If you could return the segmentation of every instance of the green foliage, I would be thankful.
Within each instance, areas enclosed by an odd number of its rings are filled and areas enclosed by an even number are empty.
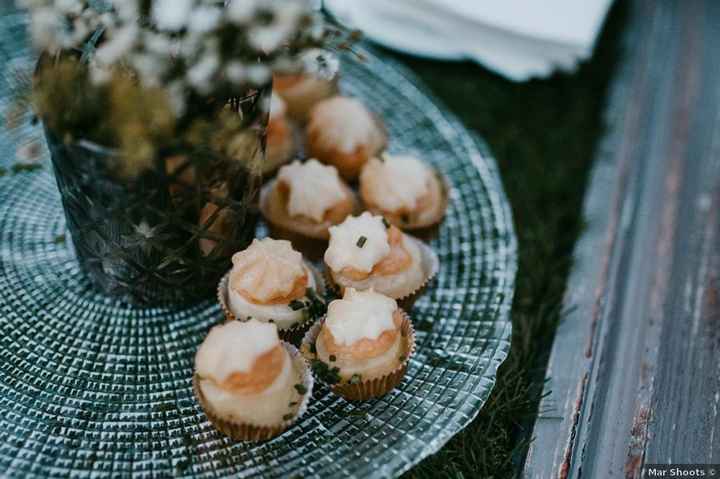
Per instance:
[[[612,12],[594,57],[574,75],[558,74],[546,80],[517,84],[506,81],[472,64],[450,64],[416,60],[405,60],[468,126],[479,132],[488,143],[498,163],[513,210],[519,241],[519,269],[512,315],[514,329],[510,355],[499,371],[497,384],[488,402],[468,428],[456,436],[437,454],[427,459],[406,475],[415,478],[509,478],[518,474],[530,443],[533,423],[542,392],[545,368],[555,329],[562,316],[562,300],[572,260],[573,246],[582,229],[581,211],[583,196],[597,140],[602,133],[602,115],[606,88],[618,55],[618,41],[625,14],[618,5]]]

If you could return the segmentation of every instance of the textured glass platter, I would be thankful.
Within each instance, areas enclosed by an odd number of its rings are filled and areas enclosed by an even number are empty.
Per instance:
[[[516,269],[516,245],[511,218],[496,168],[484,145],[430,99],[409,72],[367,50],[368,62],[344,61],[342,89],[359,97],[384,118],[390,133],[392,152],[415,152],[438,167],[452,183],[450,210],[433,245],[441,259],[441,271],[411,312],[418,334],[418,350],[400,387],[386,397],[362,403],[348,403],[321,386],[316,387],[309,411],[287,432],[264,444],[235,443],[214,430],[192,396],[191,377],[194,353],[210,327],[222,320],[220,310],[213,301],[182,309],[139,309],[97,294],[78,269],[46,151],[37,171],[17,171],[17,149],[34,140],[44,145],[41,128],[27,122],[11,130],[3,122],[0,131],[0,301],[0,471],[12,476],[176,477],[347,477],[396,476],[438,449],[473,419],[491,393],[497,369],[508,353],[511,330],[509,315]],[[5,69],[0,82],[0,109],[8,107],[12,78],[10,65],[33,62],[25,40],[26,17],[12,12],[0,17],[0,63]]]

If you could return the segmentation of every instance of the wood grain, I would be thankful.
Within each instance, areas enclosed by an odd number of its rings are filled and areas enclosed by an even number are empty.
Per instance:
[[[720,242],[720,2],[709,0],[640,0],[633,2],[624,45],[624,58],[612,87],[606,115],[607,132],[599,147],[584,212],[588,227],[575,250],[576,263],[568,285],[565,304],[571,312],[558,329],[547,372],[547,390],[534,431],[535,440],[525,462],[524,477],[639,478],[643,463],[720,463],[720,310]]]

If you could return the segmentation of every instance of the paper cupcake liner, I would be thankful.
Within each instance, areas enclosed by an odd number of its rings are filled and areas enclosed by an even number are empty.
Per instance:
[[[299,345],[305,333],[313,323],[312,317],[294,324],[288,328],[282,328],[278,327],[278,333],[281,339],[295,345]],[[226,321],[234,321],[238,319],[232,311],[229,305],[228,291],[230,272],[229,270],[221,279],[218,285],[217,292],[217,299],[225,317]],[[305,261],[305,265],[311,272],[315,278],[317,294],[324,298],[327,288],[324,277],[318,270],[318,269],[307,261]]]
[[[219,431],[235,440],[242,441],[262,441],[270,439],[280,434],[306,413],[314,385],[314,379],[309,366],[302,354],[293,345],[283,342],[283,346],[289,354],[295,368],[300,372],[301,382],[306,390],[301,399],[297,411],[292,419],[282,421],[276,425],[268,426],[262,426],[225,419],[216,414],[206,399],[199,385],[199,378],[196,372],[193,376],[193,392],[208,419]]]
[[[425,241],[429,241],[438,236],[441,224],[446,214],[449,203],[449,197],[451,188],[450,183],[446,176],[437,171],[437,176],[441,184],[441,207],[436,215],[430,220],[420,223],[399,223],[388,216],[381,209],[369,206],[363,202],[367,210],[374,214],[386,217],[389,222],[403,231],[410,232],[414,236]]]
[[[416,238],[406,234],[405,237],[412,241],[416,242],[420,250],[421,256],[422,267],[424,274],[424,279],[421,284],[413,285],[409,285],[399,294],[395,298],[399,306],[405,310],[410,311],[415,302],[422,294],[431,280],[438,274],[440,265],[438,256],[430,246]],[[327,265],[324,266],[323,273],[326,288],[335,292],[338,296],[342,296],[343,292],[343,287],[334,280],[332,273]]]
[[[415,351],[416,345],[414,328],[408,314],[401,308],[402,320],[400,327],[401,335],[405,340],[405,353],[404,358],[394,370],[383,376],[354,383],[343,380],[339,383],[333,385],[329,385],[334,393],[348,400],[361,401],[384,396],[400,384],[406,372],[408,363]],[[303,339],[301,347],[301,353],[309,363],[317,358],[310,348],[315,344],[325,318],[314,324],[308,331]]]

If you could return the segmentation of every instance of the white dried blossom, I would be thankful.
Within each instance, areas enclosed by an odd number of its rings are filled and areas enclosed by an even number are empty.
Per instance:
[[[200,61],[192,66],[187,72],[187,79],[189,84],[202,93],[208,93],[212,87],[212,78],[217,72],[220,66],[220,60],[218,56],[214,54],[209,54],[202,57]]]
[[[245,81],[246,75],[246,67],[241,62],[237,61],[230,61],[225,68],[225,77],[232,83],[236,84],[240,84]]]
[[[186,103],[185,99],[187,91],[181,81],[176,81],[171,83],[167,87],[167,93],[170,106],[177,117],[182,116],[186,110]]]
[[[125,23],[137,21],[139,15],[138,0],[111,0],[112,7],[118,19]]]
[[[219,7],[205,6],[200,6],[193,10],[188,23],[188,30],[193,33],[206,33],[211,31],[219,25],[222,16],[222,12]]]
[[[56,0],[55,6],[59,13],[66,15],[79,15],[83,11],[84,7],[83,3],[79,0]]]
[[[145,51],[158,55],[165,55],[172,50],[175,43],[177,43],[170,37],[164,34],[151,31],[144,31],[142,39],[142,43]]]
[[[61,33],[63,26],[63,21],[58,12],[51,8],[43,7],[33,10],[31,17],[31,35],[34,43],[37,48],[54,52],[64,47],[65,42]]]
[[[109,39],[106,41],[96,50],[95,57],[100,64],[109,65],[115,63],[127,54],[133,47],[138,38],[139,28],[136,24],[129,24],[126,26],[108,33]]]
[[[52,52],[70,49],[89,51],[85,46],[90,38],[99,39],[94,52],[87,57],[91,82],[98,85],[107,82],[115,67],[119,65],[135,72],[141,84],[150,87],[164,87],[174,111],[179,117],[188,111],[191,94],[210,97],[229,93],[243,95],[248,89],[266,87],[276,71],[287,73],[302,70],[303,62],[294,55],[306,49],[312,36],[321,37],[323,31],[319,23],[307,23],[313,15],[309,0],[150,0],[150,19],[140,19],[140,0],[16,0],[31,11],[31,29],[34,42],[38,48]]]
[[[254,18],[258,4],[257,0],[231,0],[227,6],[227,16],[230,21],[236,24],[245,24]]]
[[[178,31],[187,26],[194,4],[194,0],[154,0],[152,7],[152,18],[158,28],[162,30],[174,31]]]
[[[134,53],[129,58],[129,62],[137,73],[142,83],[149,87],[158,87],[162,85],[162,77],[166,71],[167,61],[158,56],[147,53]]]
[[[88,64],[88,68],[90,76],[90,80],[92,84],[97,86],[105,84],[111,79],[111,69],[106,65],[102,65],[98,63],[95,59],[91,59]]]
[[[248,65],[246,69],[246,77],[251,84],[257,86],[261,86],[267,83],[271,80],[271,70],[267,66],[263,64],[258,63],[256,64]]]

